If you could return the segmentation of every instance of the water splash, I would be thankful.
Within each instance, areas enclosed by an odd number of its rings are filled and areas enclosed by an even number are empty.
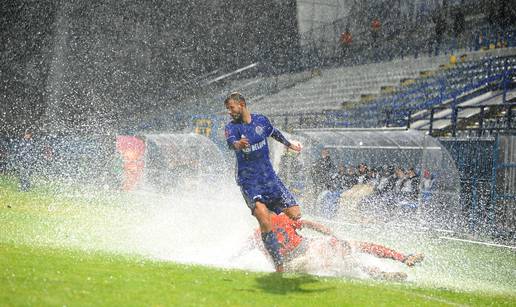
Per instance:
[[[70,193],[61,193],[43,206],[38,225],[30,225],[35,230],[25,236],[16,235],[16,230],[11,230],[16,242],[95,251],[106,251],[118,254],[135,254],[154,259],[257,271],[273,271],[273,266],[257,248],[241,253],[258,225],[245,204],[230,171],[223,173],[209,172],[202,176],[191,172],[203,168],[194,168],[181,179],[181,183],[162,190],[143,185],[139,190],[127,193],[84,189]],[[325,220],[314,218],[333,228],[339,238],[380,243],[406,253],[423,252],[427,256],[421,265],[411,269],[393,261],[360,254],[349,258],[334,258],[324,265],[316,259],[305,272],[326,276],[367,277],[357,267],[361,265],[378,267],[384,271],[402,271],[409,275],[408,281],[422,286],[439,287],[471,291],[485,291],[493,293],[514,293],[513,265],[516,261],[516,255],[509,250],[490,248],[476,250],[464,243],[446,242],[433,232],[406,227],[402,224],[356,224],[338,220]],[[157,138],[153,136],[147,139],[163,147],[169,141],[176,145],[174,150],[186,151],[179,156],[188,158],[197,156],[197,151],[211,145],[198,137],[186,137],[190,141],[181,143],[178,136]],[[209,163],[217,169],[230,169],[221,153],[213,152]],[[303,235],[310,237],[316,234],[303,231]],[[27,209],[27,218],[31,218],[29,213]],[[40,199],[34,202],[45,202]]]

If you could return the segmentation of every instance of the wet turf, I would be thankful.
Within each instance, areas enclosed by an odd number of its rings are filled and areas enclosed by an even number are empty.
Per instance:
[[[18,193],[12,181],[4,178],[0,183],[0,283],[0,306],[64,306],[92,305],[97,306],[126,306],[130,305],[147,306],[226,306],[347,306],[416,306],[477,305],[516,305],[516,294],[495,294],[479,292],[461,292],[410,283],[399,284],[336,278],[326,278],[303,275],[256,273],[238,270],[225,270],[201,266],[191,266],[152,260],[133,254],[99,251],[104,243],[87,243],[101,238],[93,235],[80,244],[72,244],[69,236],[89,229],[104,218],[93,213],[99,210],[114,210],[119,204],[107,204],[99,200],[85,204],[73,196],[58,197],[44,189],[38,189],[29,193]],[[491,257],[494,262],[511,266],[515,258],[510,252],[498,254],[484,252],[482,260]],[[475,247],[464,247],[465,257],[479,253]],[[123,225],[123,221],[118,221],[102,231],[114,231]],[[508,282],[514,279],[514,265],[503,278]],[[55,228],[55,224],[76,226],[72,228]],[[67,244],[59,244],[59,238],[67,238]],[[64,229],[68,229],[70,234],[59,233]]]

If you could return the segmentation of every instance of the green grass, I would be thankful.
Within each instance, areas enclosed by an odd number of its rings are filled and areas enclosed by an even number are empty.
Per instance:
[[[109,249],[109,243],[94,231],[87,237],[83,236],[93,230],[109,231],[116,239],[124,240],[124,226],[128,220],[112,220],[110,211],[117,212],[132,200],[125,194],[81,198],[72,193],[55,193],[54,188],[38,187],[32,192],[19,193],[12,178],[0,177],[0,288],[0,306],[83,306],[329,306],[394,306],[501,305],[516,306],[516,296],[512,293],[489,293],[478,291],[454,291],[433,286],[414,283],[387,283],[345,278],[328,278],[295,274],[258,273],[239,270],[226,270],[203,266],[192,266],[149,259],[135,253],[113,251]],[[514,254],[487,251],[480,252],[470,246],[463,246],[464,253],[475,256],[467,264],[481,265],[490,260],[499,266],[514,264]],[[514,283],[514,265],[502,279],[501,283]]]
[[[128,257],[97,253],[87,253],[58,249],[1,244],[0,258],[1,275],[0,280],[3,289],[0,293],[0,302],[5,306],[40,305],[117,305],[178,306],[197,305],[270,306],[274,305],[297,306],[390,305],[394,306],[407,305],[437,306],[458,304],[475,305],[510,305],[515,302],[509,297],[454,292],[440,289],[425,289],[399,284],[390,284],[331,278],[322,278],[305,275],[285,275],[247,272],[234,270],[222,270],[198,266],[187,266]]]

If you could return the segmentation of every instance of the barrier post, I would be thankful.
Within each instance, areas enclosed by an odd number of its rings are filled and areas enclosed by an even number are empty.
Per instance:
[[[390,126],[390,123],[391,111],[387,109],[386,108],[385,113],[386,113],[385,126],[388,127]]]
[[[458,108],[456,102],[456,95],[454,95],[452,106],[452,116],[451,120],[452,122],[452,136],[455,137],[456,137],[457,124]]]
[[[430,116],[429,131],[429,135],[432,136],[433,130],[434,111],[436,109],[432,108],[431,108],[430,112]]]
[[[477,177],[475,174],[472,179],[471,184],[472,191],[471,192],[472,194],[471,205],[469,229],[472,234],[475,230],[478,217],[477,211],[478,205],[478,198],[477,181]]]
[[[439,104],[442,104],[444,100],[445,84],[445,83],[444,79],[440,79],[439,82],[440,89],[439,98]]]
[[[480,107],[479,121],[479,125],[477,133],[477,136],[480,137],[482,136],[483,127],[484,111],[485,107],[483,106]]]
[[[513,105],[507,105],[507,109],[506,113],[507,119],[507,129],[512,129],[512,111]]]
[[[503,94],[502,103],[505,104],[506,102],[507,84],[508,71],[505,71],[503,75],[502,84],[502,88]]]
[[[498,198],[497,190],[497,171],[498,167],[499,149],[499,136],[496,134],[493,150],[492,174],[491,181],[491,195],[490,203],[488,211],[488,221],[490,228],[490,232],[494,235],[495,229],[495,211]]]

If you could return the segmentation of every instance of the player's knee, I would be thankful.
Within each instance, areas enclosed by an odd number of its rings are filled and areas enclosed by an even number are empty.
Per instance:
[[[259,219],[263,218],[268,217],[269,214],[268,209],[265,205],[259,202],[256,202],[255,207],[253,211],[253,215],[257,218]]]
[[[270,231],[272,228],[271,224],[270,217],[268,210],[264,205],[260,205],[256,204],[258,205],[254,208],[253,214],[259,222],[261,230],[264,231]]]

